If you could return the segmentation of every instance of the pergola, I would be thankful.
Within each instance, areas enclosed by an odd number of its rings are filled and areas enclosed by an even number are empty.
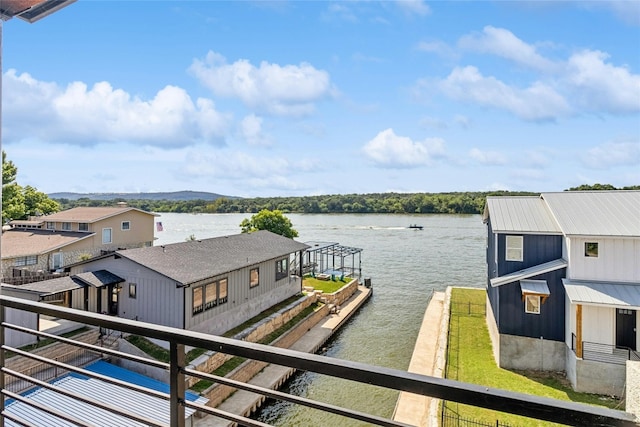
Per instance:
[[[303,274],[322,274],[351,277],[358,277],[360,280],[362,275],[361,260],[362,248],[343,246],[337,243],[325,242],[306,242],[310,247],[303,255]],[[350,263],[344,260],[350,258]],[[356,263],[356,255],[357,257],[357,266]]]

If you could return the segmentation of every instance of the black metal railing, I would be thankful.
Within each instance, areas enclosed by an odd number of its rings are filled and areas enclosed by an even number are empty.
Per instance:
[[[134,413],[135,409],[144,411],[144,407],[133,402],[126,408],[120,408],[96,399],[82,396],[72,390],[63,390],[56,386],[9,369],[4,364],[5,351],[21,351],[5,344],[5,330],[9,329],[54,339],[86,349],[150,366],[169,370],[169,393],[163,393],[101,375],[67,364],[48,359],[48,363],[91,378],[120,385],[159,398],[168,400],[169,426],[183,427],[185,423],[185,408],[216,416],[245,426],[266,426],[252,419],[186,400],[185,377],[192,376],[261,394],[269,398],[284,400],[375,425],[400,426],[405,424],[376,416],[224,378],[187,369],[185,361],[185,347],[194,347],[350,380],[394,390],[407,392],[573,426],[595,425],[602,426],[637,426],[635,417],[628,413],[611,409],[523,394],[393,369],[221,337],[61,307],[0,295],[0,360],[1,364],[0,387],[5,398],[15,399],[64,419],[71,419],[78,425],[91,425],[91,419],[82,419],[34,402],[7,389],[5,377],[10,376],[31,381],[38,386],[127,418],[152,425],[165,425],[148,419],[145,413]],[[169,343],[170,363],[165,363],[28,329],[6,322],[5,308],[53,316],[93,326],[117,330],[167,342]],[[7,419],[15,420],[18,416],[8,413],[2,398],[0,425]],[[23,356],[42,361],[43,357],[23,351]],[[31,425],[20,419],[21,425]]]
[[[614,345],[584,341],[582,341],[582,359],[611,364],[625,365],[628,360],[636,361],[640,361],[640,353],[627,347],[619,347]],[[577,350],[577,340],[576,335],[572,333],[572,350],[575,354]]]

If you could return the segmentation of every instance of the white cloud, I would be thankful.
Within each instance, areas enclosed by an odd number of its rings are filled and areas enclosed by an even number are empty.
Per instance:
[[[505,29],[486,26],[481,34],[468,35],[461,38],[458,43],[461,48],[483,53],[490,53],[508,59],[524,66],[540,70],[552,70],[557,66],[551,61],[538,54],[535,47],[522,41],[511,32]]]
[[[583,109],[589,111],[607,111],[615,113],[631,113],[640,111],[640,74],[632,74],[626,67],[617,67],[605,62],[608,57],[606,53],[595,51],[584,51],[571,56],[567,63],[567,72],[565,80],[570,87],[573,101]]]
[[[240,124],[240,131],[241,137],[251,145],[271,145],[272,143],[271,138],[263,132],[262,125],[263,119],[253,114],[250,114],[243,119]]]
[[[634,141],[626,142],[608,142],[599,146],[593,147],[585,152],[581,158],[584,164],[589,167],[599,169],[606,169],[618,166],[640,166],[640,142]]]
[[[468,66],[463,68],[456,67],[447,78],[438,83],[440,90],[448,96],[461,101],[468,101],[484,106],[506,110],[525,120],[537,121],[552,120],[561,115],[567,115],[570,111],[570,107],[562,96],[551,87],[540,82],[535,82],[525,89],[512,87],[493,77],[486,77],[481,74],[476,67]]]
[[[469,151],[469,156],[481,164],[486,165],[503,165],[507,163],[508,159],[504,154],[497,151],[481,150],[477,148],[474,148]]]
[[[281,66],[263,61],[259,66],[255,66],[246,60],[239,60],[231,64],[227,63],[225,58],[219,54],[210,51],[203,60],[194,60],[189,71],[206,87],[218,96],[238,98],[248,107],[276,115],[293,116],[307,115],[313,113],[315,109],[315,102],[331,96],[334,90],[331,85],[329,74],[325,71],[316,69],[308,63]]]
[[[399,7],[408,13],[415,14],[422,16],[427,15],[431,13],[430,7],[426,4],[424,0],[396,0]]]
[[[230,117],[216,110],[212,100],[198,99],[195,104],[183,89],[173,86],[168,86],[158,92],[153,99],[145,100],[133,96],[121,89],[115,89],[107,82],[96,83],[90,88],[83,82],[73,82],[64,89],[53,83],[40,82],[25,73],[18,75],[15,70],[9,70],[4,77],[4,87],[5,141],[12,142],[28,139],[82,145],[90,145],[122,141],[168,147],[176,147],[198,143],[223,144]]]
[[[428,139],[422,142],[414,142],[410,138],[406,137],[397,136],[392,129],[387,129],[377,134],[371,141],[364,145],[363,150],[364,154],[378,166],[390,168],[411,168],[430,164],[434,158],[442,157],[444,154],[444,140],[437,138]]]

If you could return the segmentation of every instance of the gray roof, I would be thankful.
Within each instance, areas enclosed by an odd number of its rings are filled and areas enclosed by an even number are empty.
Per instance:
[[[503,233],[505,232],[557,234],[561,234],[562,232],[543,200],[537,196],[514,196],[496,197],[488,196],[485,208],[484,217],[484,221],[490,220],[493,232]]]
[[[550,295],[550,291],[547,284],[547,280],[521,280],[520,283],[521,291],[523,295],[525,294],[546,295],[546,296]]]
[[[71,276],[67,276],[20,285],[14,285],[2,284],[8,288],[22,290],[36,293],[42,296],[50,295],[66,291],[82,288],[86,286],[92,286],[98,288],[123,282],[125,280],[107,270],[97,270],[99,271],[83,273]]]
[[[172,244],[118,251],[117,254],[183,284],[188,284],[212,277],[222,275],[241,268],[284,256],[307,249],[308,245],[296,241],[265,230],[254,232]]]
[[[640,191],[621,190],[619,191],[583,191],[548,193],[544,193],[540,196],[548,204],[553,215],[565,235],[605,236],[640,237]]]
[[[490,283],[492,287],[495,287],[511,283],[516,281],[525,279],[556,270],[567,267],[568,263],[563,259],[558,259],[521,270],[501,276],[490,279]]]
[[[562,281],[569,299],[574,304],[606,305],[616,307],[627,307],[636,309],[640,309],[640,283],[601,282],[597,281],[574,280],[564,279]]]

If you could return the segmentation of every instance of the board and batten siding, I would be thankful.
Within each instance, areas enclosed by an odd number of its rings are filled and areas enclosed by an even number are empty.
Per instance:
[[[293,280],[289,274],[276,282],[275,278],[277,261],[284,257],[279,257],[233,271],[226,275],[215,276],[212,281],[228,277],[228,297],[227,302],[193,315],[193,292],[191,288],[187,289],[185,296],[186,323],[185,328],[195,331],[216,334],[221,334],[248,320],[276,304],[301,291],[300,279]],[[255,267],[259,268],[259,285],[252,288],[250,286],[250,271]]]
[[[501,276],[558,259],[562,257],[562,236],[558,235],[541,235],[512,233],[506,234],[500,233],[497,238],[498,243],[497,254],[497,275]],[[506,261],[505,257],[506,245],[506,236],[523,236],[523,261]]]
[[[110,257],[83,264],[72,268],[71,274],[94,271],[104,269],[125,279],[118,297],[118,316],[124,318],[179,328],[184,328],[184,289],[177,287],[175,281],[131,261],[125,258],[114,259],[114,257]],[[129,288],[132,283],[136,285],[136,297],[132,298],[129,294]]]
[[[571,279],[595,280],[621,282],[640,282],[640,238],[576,237],[568,238],[569,264],[569,274]],[[588,242],[598,243],[598,257],[585,257],[585,244]]]

